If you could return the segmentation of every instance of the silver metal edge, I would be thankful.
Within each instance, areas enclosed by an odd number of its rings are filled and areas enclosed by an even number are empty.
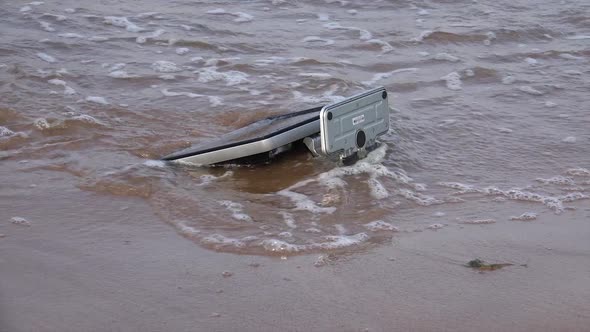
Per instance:
[[[244,157],[261,153],[267,152],[319,132],[319,120],[317,120],[295,128],[272,137],[262,140],[246,144],[209,152],[192,156],[171,160],[171,162],[186,163],[196,165],[208,165]]]

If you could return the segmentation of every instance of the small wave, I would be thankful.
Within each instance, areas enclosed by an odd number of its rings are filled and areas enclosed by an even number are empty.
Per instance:
[[[113,25],[113,26],[125,28],[127,31],[132,32],[140,32],[144,30],[144,29],[131,22],[127,17],[109,16],[105,16],[104,19],[103,23],[107,24],[108,25]]]
[[[108,105],[110,104],[104,97],[98,96],[89,96],[84,99],[88,102],[96,104],[104,105]]]
[[[151,66],[154,71],[164,73],[170,73],[179,72],[183,70],[177,66],[174,62],[161,60],[159,61],[153,62]]]
[[[224,200],[219,202],[219,203],[232,213],[232,217],[237,220],[242,221],[251,222],[253,221],[252,217],[251,217],[243,212],[243,205],[239,203],[226,200]]]
[[[198,81],[202,83],[208,83],[214,81],[225,81],[227,86],[231,86],[253,82],[249,79],[249,75],[243,72],[232,70],[224,72],[219,72],[217,67],[206,67],[199,70],[195,71],[199,76]]]
[[[322,38],[318,36],[308,36],[304,38],[303,37],[302,41],[310,46],[329,46],[335,44],[334,40],[330,39]]]
[[[497,222],[493,219],[476,219],[474,220],[469,220],[461,222],[462,224],[481,225],[492,224]]]
[[[447,88],[451,90],[460,90],[462,89],[462,85],[461,76],[460,74],[456,72],[452,72],[440,78],[446,82],[446,84]]]
[[[42,52],[38,52],[36,55],[41,59],[46,62],[50,63],[54,63],[57,62],[57,59],[54,57],[48,54]]]
[[[254,17],[252,15],[242,12],[229,12],[222,8],[218,8],[216,9],[210,10],[206,12],[207,14],[216,15],[226,15],[233,16],[236,18],[232,21],[239,23],[251,22],[252,21]]]
[[[389,231],[398,232],[399,230],[398,228],[389,223],[385,222],[381,220],[377,220],[363,225],[368,229],[368,230],[376,232],[377,231]]]
[[[518,216],[514,216],[510,217],[510,220],[521,221],[531,221],[536,219],[537,218],[537,214],[532,212],[526,212]]]

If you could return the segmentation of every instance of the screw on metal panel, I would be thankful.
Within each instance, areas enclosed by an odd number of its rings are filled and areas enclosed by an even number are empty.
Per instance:
[[[387,97],[387,92],[385,91],[383,91],[382,96],[383,99],[386,99]]]
[[[331,120],[333,116],[331,112],[328,112],[327,116],[328,120]]]

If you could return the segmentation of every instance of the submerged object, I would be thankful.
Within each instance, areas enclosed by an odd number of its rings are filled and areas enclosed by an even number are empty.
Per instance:
[[[377,145],[376,139],[389,131],[389,109],[386,88],[380,87],[353,96],[339,102],[302,111],[267,117],[229,133],[217,140],[195,145],[161,158],[167,161],[197,165],[254,164],[270,161],[279,154],[291,150],[296,144],[304,144],[315,157],[326,157],[334,161],[345,162],[352,159],[362,158]]]

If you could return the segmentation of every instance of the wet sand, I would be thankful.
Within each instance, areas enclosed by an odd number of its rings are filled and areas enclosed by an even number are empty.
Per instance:
[[[541,218],[533,223],[517,222],[481,226],[467,225],[393,236],[392,243],[377,245],[355,254],[329,255],[318,262],[318,255],[290,256],[286,258],[227,254],[205,250],[188,240],[178,241],[178,235],[171,226],[158,222],[146,203],[129,200],[114,201],[105,196],[56,186],[52,202],[47,202],[43,213],[30,217],[30,226],[2,223],[0,232],[6,236],[0,239],[1,331],[354,331],[437,330],[460,331],[587,331],[590,318],[590,242],[590,211],[577,211],[570,215]],[[476,257],[489,261],[515,264],[500,270],[481,273],[461,265]],[[27,208],[28,199],[2,197],[4,213],[14,214]],[[44,191],[38,191],[29,198],[45,197]],[[113,211],[121,211],[119,218],[112,219]],[[67,207],[72,204],[80,207],[76,212]]]

